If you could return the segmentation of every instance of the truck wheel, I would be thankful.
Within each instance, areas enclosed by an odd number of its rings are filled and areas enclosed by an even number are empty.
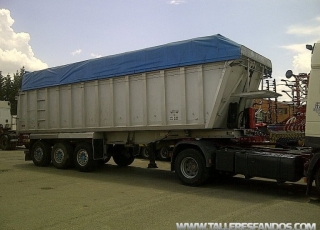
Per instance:
[[[182,151],[181,151],[176,158],[174,165],[174,168],[177,175],[181,182],[186,185],[193,186],[197,186],[206,182],[209,177],[209,168],[206,167],[205,160],[203,156],[202,156],[200,152],[194,149],[187,149]]]
[[[51,155],[52,162],[55,167],[60,169],[64,169],[69,167],[72,166],[73,161],[72,157],[73,149],[72,145],[66,142],[62,142],[64,143],[57,143],[53,146],[52,150]]]
[[[115,148],[113,158],[114,162],[119,166],[127,166],[133,163],[133,162],[135,158],[133,154],[133,149],[131,148],[126,148],[122,146],[117,147],[116,145]]]
[[[10,144],[8,135],[3,135],[1,136],[0,137],[0,148],[3,150],[10,150]]]
[[[82,172],[87,172],[92,171],[95,169],[96,163],[93,158],[93,150],[91,145],[87,143],[81,143],[77,145],[75,149],[73,158],[74,160],[74,164],[77,169]]]
[[[33,162],[36,166],[40,166],[42,167],[47,166],[50,164],[51,160],[51,147],[48,143],[41,141],[37,141],[32,147],[31,153],[31,157]]]
[[[146,147],[142,147],[140,153],[140,154],[143,159],[148,159],[149,158],[149,154],[147,148]]]
[[[162,147],[159,152],[158,157],[160,160],[166,160],[170,159],[170,154],[169,156],[170,151],[170,147]]]
[[[315,175],[315,179],[316,189],[319,194],[320,194],[320,169],[319,167]]]

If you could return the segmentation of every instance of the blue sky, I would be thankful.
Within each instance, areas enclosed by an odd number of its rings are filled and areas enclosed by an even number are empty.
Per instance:
[[[310,71],[310,51],[305,49],[305,44],[312,44],[320,39],[320,0],[314,0],[171,0],[97,0],[93,1],[79,0],[56,0],[52,1],[34,0],[0,0],[0,69],[4,75],[8,73],[12,74],[21,67],[25,66],[27,70],[34,70],[66,64],[101,56],[105,56],[192,38],[216,34],[221,34],[257,52],[270,59],[273,64],[273,75],[277,80],[284,76],[286,70],[291,69],[297,73]]]

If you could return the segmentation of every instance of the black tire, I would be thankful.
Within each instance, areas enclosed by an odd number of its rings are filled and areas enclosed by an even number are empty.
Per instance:
[[[113,158],[114,162],[119,166],[124,167],[122,166],[127,166],[133,163],[133,162],[135,158],[133,154],[133,148],[126,148],[123,146],[115,146],[115,148]]]
[[[53,147],[51,153],[51,158],[53,165],[57,168],[61,169],[65,169],[72,166],[73,162],[72,153],[73,155],[73,148],[71,144],[66,142],[59,142],[61,143],[56,143]]]
[[[159,160],[161,160],[165,161],[170,159],[170,147],[165,146],[165,147],[160,148],[158,155]]]
[[[97,162],[93,159],[93,150],[91,145],[87,143],[81,143],[77,145],[74,152],[73,157],[74,164],[77,169],[82,172],[88,172],[93,171],[96,167]]]
[[[0,136],[0,149],[5,150],[10,150],[11,146],[8,135],[4,135],[6,134]]]
[[[146,147],[142,147],[140,151],[140,156],[144,159],[149,159],[149,155],[150,156],[148,151]]]
[[[39,166],[44,167],[49,165],[51,161],[51,146],[47,143],[43,141],[37,141],[32,147],[31,153],[31,157],[33,162],[36,166]]]
[[[315,179],[316,189],[319,195],[320,193],[320,168],[318,168],[315,175]]]
[[[198,151],[194,149],[188,149],[181,151],[176,158],[174,164],[175,173],[183,184],[191,186],[196,186],[200,185],[204,183],[208,180],[209,176],[209,168],[206,167],[205,160],[204,156]]]

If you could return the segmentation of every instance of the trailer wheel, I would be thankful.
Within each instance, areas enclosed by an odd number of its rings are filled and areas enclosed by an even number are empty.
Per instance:
[[[47,143],[43,141],[37,141],[32,147],[31,153],[31,157],[33,162],[36,166],[39,166],[44,167],[49,165],[51,161],[51,146]]]
[[[206,182],[209,177],[209,168],[206,167],[205,160],[203,156],[202,156],[200,152],[194,149],[188,149],[181,151],[177,156],[174,164],[174,168],[177,175],[181,182],[186,185],[193,186],[197,186]]]
[[[72,158],[73,148],[71,144],[66,142],[61,142],[63,143],[57,143],[53,146],[52,150],[51,155],[52,162],[55,167],[60,169],[64,169],[69,167],[72,166],[73,160]]]
[[[319,167],[315,175],[315,179],[316,189],[319,194],[320,194],[320,169]]]
[[[115,146],[113,158],[114,162],[119,166],[127,166],[133,163],[133,162],[135,158],[133,154],[133,149],[131,148],[127,148],[123,146]]]
[[[159,151],[158,158],[161,160],[166,160],[170,159],[170,147],[165,146],[167,147],[162,147]]]
[[[149,153],[146,147],[142,147],[140,151],[140,154],[143,159],[148,159],[149,157]]]
[[[94,161],[93,156],[93,150],[91,145],[87,143],[81,143],[77,145],[75,149],[73,158],[75,167],[80,171],[82,172],[86,172],[93,171],[96,165],[96,161]]]
[[[3,150],[10,150],[10,144],[8,135],[3,135],[1,136],[0,137],[0,148]]]

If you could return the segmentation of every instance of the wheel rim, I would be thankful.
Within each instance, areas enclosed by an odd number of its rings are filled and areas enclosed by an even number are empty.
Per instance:
[[[198,163],[197,162],[194,158],[190,157],[187,157],[183,159],[180,166],[181,171],[184,177],[191,179],[197,176],[199,169]]]
[[[161,158],[165,159],[168,158],[169,154],[169,149],[167,148],[163,149],[161,149],[160,154]]]
[[[65,156],[65,155],[62,149],[58,148],[60,149],[56,149],[54,153],[54,159],[56,163],[62,163]]]
[[[44,154],[43,149],[41,147],[37,147],[34,152],[34,159],[37,161],[41,161],[42,157],[43,159]]]
[[[81,149],[81,150],[78,151],[77,156],[77,161],[80,166],[86,166],[89,160],[89,156],[86,150]]]

